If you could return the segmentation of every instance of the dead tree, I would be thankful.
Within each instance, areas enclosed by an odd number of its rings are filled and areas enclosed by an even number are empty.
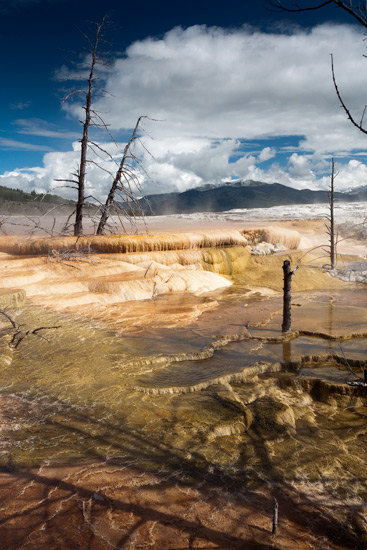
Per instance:
[[[113,180],[108,196],[105,203],[101,209],[101,215],[97,230],[97,235],[103,235],[107,221],[110,215],[111,209],[115,203],[116,192],[120,194],[123,201],[128,208],[130,207],[131,212],[136,208],[139,213],[143,215],[143,210],[135,196],[132,187],[132,183],[139,189],[139,179],[135,171],[133,164],[139,164],[138,159],[132,151],[132,146],[138,138],[138,132],[140,123],[143,118],[148,118],[145,116],[140,116],[138,119],[134,129],[130,138],[124,149],[124,151]],[[129,215],[128,211],[124,211],[125,215]]]
[[[334,158],[332,158],[331,170],[330,181],[330,189],[328,194],[329,198],[329,214],[327,217],[328,222],[326,225],[326,230],[329,237],[329,249],[330,263],[331,269],[335,269],[336,260],[336,256],[337,236],[335,233],[334,214],[334,189],[335,171],[335,167]]]
[[[57,179],[56,181],[72,184],[67,186],[77,189],[77,202],[75,214],[74,235],[79,237],[83,232],[83,211],[85,203],[86,170],[88,159],[88,147],[91,146],[100,149],[97,143],[89,141],[89,131],[91,126],[108,130],[107,124],[93,107],[93,102],[97,88],[96,80],[97,81],[96,73],[97,65],[106,65],[106,57],[101,55],[100,48],[102,43],[106,43],[103,37],[103,33],[107,20],[105,15],[100,23],[94,23],[96,30],[93,42],[87,35],[83,33],[89,46],[88,52],[90,59],[86,64],[88,68],[88,72],[86,89],[75,89],[64,98],[64,102],[75,96],[84,96],[84,102],[83,106],[84,114],[83,120],[79,120],[83,128],[82,136],[80,140],[81,146],[79,165],[76,172],[72,174],[73,179]]]
[[[292,272],[290,262],[289,260],[284,260],[283,265],[284,282],[283,291],[283,314],[282,331],[283,333],[290,332],[291,328],[291,285],[292,277],[299,267],[298,265]]]
[[[348,118],[353,125],[360,131],[365,134],[367,134],[367,128],[363,127],[363,122],[367,107],[367,105],[364,106],[361,118],[359,122],[354,118],[350,111],[347,107],[340,93],[339,89],[337,85],[335,74],[334,67],[333,55],[331,53],[331,62],[332,78],[335,90],[340,103]]]
[[[354,2],[351,0],[327,0],[323,2],[319,2],[314,5],[307,1],[307,5],[303,7],[297,4],[293,7],[288,7],[288,2],[280,0],[267,0],[267,4],[278,11],[291,12],[303,12],[321,9],[327,6],[332,5],[343,10],[365,28],[367,28],[367,1],[361,2],[363,1]],[[363,120],[367,109],[367,105],[365,105],[362,111],[361,119],[358,121],[351,113],[343,99],[337,85],[334,68],[333,56],[331,54],[331,62],[332,78],[336,94],[341,106],[352,124],[363,133],[367,135],[367,127],[364,126]]]
[[[97,94],[103,98],[109,93],[98,84],[97,65],[106,65],[108,61],[108,53],[101,53],[102,45],[107,43],[103,36],[107,21],[106,15],[99,24],[95,23],[96,30],[93,42],[88,36],[84,34],[89,46],[89,57],[87,62],[81,65],[87,69],[88,76],[85,89],[75,89],[65,97],[64,101],[80,95],[84,98],[83,108],[85,115],[80,122],[83,127],[79,165],[76,172],[72,174],[72,179],[60,179],[54,180],[67,184],[66,186],[77,190],[78,195],[75,211],[74,236],[79,236],[83,234],[83,218],[86,199],[90,198],[99,203],[98,210],[101,218],[93,217],[97,235],[102,235],[113,207],[123,227],[122,218],[132,220],[131,212],[137,212],[140,216],[144,215],[144,211],[134,194],[133,187],[141,191],[140,186],[140,180],[137,174],[137,167],[142,169],[139,159],[133,154],[132,147],[135,141],[140,139],[138,133],[141,120],[148,117],[140,116],[129,140],[124,149],[120,163],[116,163],[116,171],[112,172],[109,168],[110,164],[115,162],[113,156],[100,144],[90,139],[89,131],[92,127],[103,130],[108,133],[109,138],[117,147],[118,145],[110,132],[107,124],[93,106]],[[110,175],[112,182],[108,196],[104,205],[94,197],[86,196],[86,177],[88,162]],[[116,194],[120,194],[122,199],[118,204],[115,200]],[[89,149],[100,161],[90,158]],[[70,224],[68,219],[65,228]],[[150,152],[142,145],[145,151]]]
[[[279,11],[290,12],[304,12],[314,10],[318,10],[332,5],[343,10],[365,28],[367,28],[367,0],[355,2],[351,0],[328,0],[314,4],[307,1],[305,6],[301,7],[298,3],[293,7],[288,7],[288,2],[280,0],[267,0],[267,4]],[[332,159],[331,181],[329,195],[329,209],[328,223],[326,227],[329,238],[329,252],[331,269],[335,269],[336,257],[336,247],[338,240],[335,234],[334,217],[334,186],[335,172],[334,159]],[[356,119],[347,106],[341,94],[336,80],[333,55],[331,53],[331,67],[332,79],[335,91],[340,104],[350,122],[363,134],[367,134],[367,128],[364,123],[364,119],[367,109],[367,105],[364,106],[360,120]]]
[[[282,332],[289,332],[291,328],[291,283],[292,273],[289,260],[285,260],[283,263],[284,285],[283,288],[283,315]]]

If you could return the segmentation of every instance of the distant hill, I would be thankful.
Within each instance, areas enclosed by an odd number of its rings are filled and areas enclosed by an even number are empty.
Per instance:
[[[4,186],[0,186],[0,201],[28,202],[41,202],[51,204],[74,204],[74,201],[68,200],[61,197],[57,195],[51,194],[39,194],[34,191],[30,193],[25,192],[19,189],[14,189],[8,188]]]
[[[251,208],[267,208],[273,206],[321,203],[328,203],[328,191],[314,191],[307,189],[298,190],[278,183],[267,183],[250,180],[235,180],[218,184],[206,184],[200,187],[180,193],[168,193],[149,195],[139,200],[142,209],[147,215],[152,214],[160,215],[165,214],[205,212],[220,212],[234,209]],[[55,194],[38,194],[34,192],[28,193],[18,189],[11,189],[0,185],[0,215],[43,215],[51,209],[55,215],[69,213],[75,208],[75,201],[65,199]],[[334,201],[359,202],[367,201],[367,185],[345,192],[335,192]],[[86,204],[86,208],[95,210],[95,206]]]
[[[358,201],[362,202],[367,201],[367,184],[366,186],[362,186],[354,189],[345,194],[349,196],[350,197],[352,197],[352,200]]]
[[[12,189],[4,186],[0,186],[0,216],[13,215],[20,215],[33,216],[42,215],[50,211],[56,215],[61,214],[69,214],[75,209],[76,201],[66,199],[55,194],[40,194],[33,191],[30,194],[19,189]],[[87,208],[92,205],[86,205]]]
[[[245,181],[237,180],[238,181],[225,183],[218,186],[210,184],[180,193],[150,195],[140,200],[143,210],[149,213],[146,203],[148,202],[154,214],[165,214],[207,212],[218,212],[235,209],[252,208],[266,208],[274,206],[321,203],[328,203],[328,191],[314,191],[307,189],[298,190],[278,183],[271,184],[249,180]],[[348,193],[334,192],[334,201],[367,201],[367,186],[353,190]]]

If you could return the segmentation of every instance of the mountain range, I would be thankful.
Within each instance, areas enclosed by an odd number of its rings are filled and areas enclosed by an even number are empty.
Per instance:
[[[329,203],[329,191],[313,191],[309,189],[298,190],[278,183],[265,183],[260,181],[246,180],[235,180],[218,184],[208,184],[182,192],[148,195],[139,199],[140,206],[147,215],[153,214],[157,215],[170,214],[204,212],[219,212],[236,209],[253,208],[267,208],[272,206],[323,203]],[[10,189],[0,185],[0,215],[22,214],[31,215],[43,214],[56,205],[62,210],[69,210],[75,208],[75,201],[66,200],[56,195],[45,195],[34,193],[26,193],[17,189]],[[334,196],[334,202],[367,202],[367,185],[343,192],[335,191]],[[130,209],[129,205],[123,204],[125,208]],[[89,209],[94,205],[86,204]]]
[[[266,208],[274,206],[321,203],[329,203],[329,191],[313,191],[309,189],[298,190],[278,183],[267,183],[250,180],[236,180],[232,182],[226,182],[219,185],[209,184],[182,192],[149,195],[140,199],[141,206],[147,214],[152,213],[157,215],[181,213],[210,212],[220,212],[234,209],[255,208]],[[362,186],[347,192],[334,191],[334,202],[360,202],[367,201],[367,186]]]

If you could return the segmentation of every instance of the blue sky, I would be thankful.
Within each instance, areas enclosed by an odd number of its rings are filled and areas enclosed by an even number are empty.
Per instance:
[[[362,111],[366,86],[363,33],[342,11],[332,7],[320,11],[294,15],[269,12],[261,2],[145,2],[135,3],[58,0],[0,0],[0,39],[3,53],[0,111],[0,184],[27,190],[46,191],[55,187],[54,179],[67,176],[77,167],[80,107],[78,101],[62,105],[63,96],[75,83],[57,81],[57,75],[69,78],[82,58],[75,53],[84,51],[85,43],[80,30],[88,32],[86,20],[99,21],[106,12],[115,25],[106,34],[113,44],[110,69],[104,74],[106,87],[113,94],[96,102],[119,143],[119,149],[107,142],[107,135],[94,136],[116,159],[138,116],[145,114],[161,121],[145,123],[144,143],[155,157],[138,150],[150,178],[142,178],[145,192],[174,191],[237,177],[275,181],[296,187],[326,188],[331,155],[337,159],[340,189],[367,184],[365,138],[346,121],[333,91],[330,72],[330,52],[334,55],[338,81],[348,103],[358,119]],[[90,193],[102,198],[108,190],[108,176],[90,165],[88,172]],[[63,189],[60,193],[70,196],[71,191]]]

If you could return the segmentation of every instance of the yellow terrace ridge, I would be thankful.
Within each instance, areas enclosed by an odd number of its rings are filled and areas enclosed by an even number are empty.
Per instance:
[[[14,239],[0,238],[0,251],[18,255],[32,255],[47,254],[52,250],[58,251],[63,250],[81,250],[90,247],[91,253],[125,253],[193,249],[211,247],[240,245],[247,246],[247,240],[238,230],[221,230],[202,233],[197,232],[170,234],[107,236],[94,236],[45,238],[29,239],[15,242]]]

